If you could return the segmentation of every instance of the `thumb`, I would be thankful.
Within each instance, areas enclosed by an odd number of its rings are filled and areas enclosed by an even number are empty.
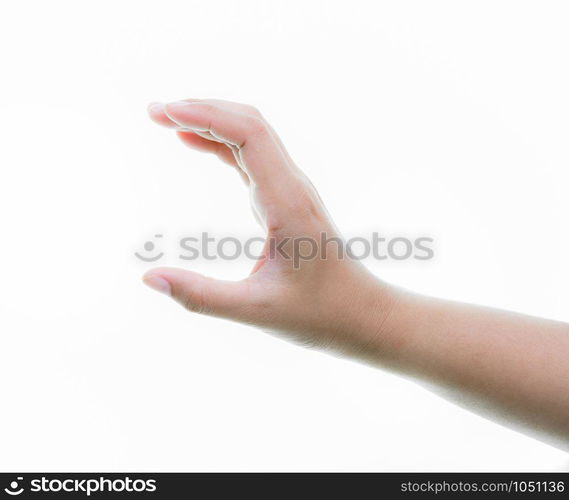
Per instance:
[[[150,287],[173,298],[189,310],[194,312],[235,319],[244,319],[245,313],[251,311],[251,298],[250,283],[243,281],[228,281],[218,280],[189,271],[176,268],[159,268],[148,271],[143,277],[143,282]]]

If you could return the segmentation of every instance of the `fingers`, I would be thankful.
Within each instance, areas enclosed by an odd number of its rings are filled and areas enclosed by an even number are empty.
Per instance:
[[[261,113],[253,106],[221,100],[211,99],[186,99],[182,102],[197,102],[208,103],[220,106],[232,111],[242,114],[263,119]],[[181,126],[169,118],[165,111],[165,104],[156,102],[150,104],[148,107],[149,116],[157,123],[168,128],[178,128]],[[292,161],[280,139],[274,130],[267,124],[269,129],[272,134],[275,141],[279,146],[289,162],[292,163]],[[203,132],[203,137],[214,140],[218,140],[213,137],[209,132]]]
[[[213,137],[237,148],[239,152],[240,162],[250,178],[256,184],[262,189],[282,192],[293,188],[295,177],[287,157],[269,127],[263,119],[257,116],[240,113],[216,103],[200,101],[195,102],[181,101],[165,105],[165,114],[182,128],[186,128],[198,133],[210,133]],[[163,120],[163,116],[157,119]]]
[[[155,290],[170,296],[191,311],[216,316],[245,321],[251,320],[254,310],[254,295],[251,288],[251,283],[244,281],[233,282],[213,279],[190,271],[174,268],[157,268],[146,273],[143,278],[144,283]]]
[[[238,168],[239,166],[232,150],[223,143],[209,140],[191,131],[181,130],[177,130],[177,135],[184,144],[196,150],[215,154],[224,162]]]
[[[175,128],[177,135],[185,145],[199,151],[216,154],[223,162],[235,167],[245,183],[249,185],[249,180],[244,171],[240,168],[236,148],[235,150],[221,141],[215,138],[208,132],[203,132],[180,129],[180,126],[169,118],[164,111],[164,104],[160,103],[153,103],[148,106],[149,114],[152,120],[157,123],[168,128]]]
[[[149,114],[154,121],[167,127],[177,128],[179,137],[189,146],[204,151],[214,152],[224,161],[231,163],[231,158],[224,147],[230,150],[238,166],[238,170],[245,182],[250,187],[255,214],[259,216],[262,226],[271,231],[279,231],[298,219],[306,222],[318,219],[322,211],[320,200],[313,192],[310,183],[290,158],[278,136],[257,110],[251,106],[217,100],[188,99],[165,105],[157,103],[149,106]],[[213,147],[201,141],[198,137],[214,143]],[[223,147],[215,145],[221,143]]]
[[[261,113],[253,106],[221,100],[211,99],[184,99],[183,102],[198,102],[214,104],[224,107],[226,109],[242,114],[262,118]],[[153,121],[163,126],[170,128],[179,128],[180,126],[169,118],[165,111],[165,103],[153,102],[148,107],[148,112]]]
[[[164,110],[164,104],[156,102],[150,104],[147,109],[148,114],[153,121],[158,124],[170,128],[177,128],[180,126],[172,121],[166,114]]]

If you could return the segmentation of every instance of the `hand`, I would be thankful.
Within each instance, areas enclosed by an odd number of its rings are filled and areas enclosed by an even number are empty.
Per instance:
[[[235,167],[249,187],[254,212],[268,234],[264,255],[247,279],[237,282],[220,281],[179,269],[154,269],[143,277],[148,285],[172,296],[192,311],[210,314],[256,325],[307,345],[349,354],[404,373],[463,405],[565,449],[569,449],[569,324],[485,308],[433,299],[395,289],[371,276],[361,264],[342,255],[338,245],[322,243],[340,237],[312,184],[292,161],[276,134],[256,110],[248,106],[213,100],[189,100],[166,105],[157,104],[150,106],[150,115],[158,123],[175,128],[180,139],[192,148],[217,154],[219,158]],[[272,245],[283,246],[288,258],[270,250]],[[314,258],[298,258],[312,253]]]
[[[396,301],[396,292],[367,272],[361,264],[348,258],[343,248],[340,236],[313,185],[292,160],[275,132],[257,110],[251,106],[223,101],[189,99],[165,105],[157,103],[149,107],[150,116],[155,122],[174,129],[184,144],[199,151],[212,153],[235,168],[249,188],[254,215],[266,231],[267,237],[263,255],[247,278],[237,282],[220,281],[181,269],[160,268],[149,271],[143,278],[146,284],[173,297],[193,312],[209,314],[252,324],[282,334],[305,345],[334,349],[342,352],[366,355],[380,347],[387,320]]]

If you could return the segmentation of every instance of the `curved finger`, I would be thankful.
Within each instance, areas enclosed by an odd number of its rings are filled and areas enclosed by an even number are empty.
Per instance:
[[[223,143],[209,140],[194,132],[185,130],[178,130],[176,134],[184,144],[193,149],[204,152],[215,154],[224,162],[237,168],[240,168],[232,150]]]
[[[147,111],[151,119],[156,123],[160,125],[164,126],[168,128],[179,128],[179,125],[171,120],[166,114],[164,108],[164,104],[162,103],[156,102],[149,105],[148,104]]]
[[[289,164],[288,159],[275,139],[268,125],[263,119],[254,116],[241,114],[216,104],[200,101],[194,102],[180,101],[165,105],[165,112],[170,119],[182,127],[190,129],[196,132],[208,132],[218,139],[234,146],[239,150],[239,155],[244,168],[251,179],[263,189],[273,189],[286,190],[292,186],[295,179],[293,170]]]
[[[229,101],[214,99],[200,99],[191,98],[182,100],[184,102],[196,102],[216,104],[222,106],[227,109],[243,114],[263,119],[263,117],[259,110],[253,106]],[[168,128],[180,128],[180,125],[169,118],[165,112],[165,104],[156,102],[148,105],[148,111],[153,121]],[[292,160],[280,138],[273,128],[267,125],[274,139],[281,149],[288,161],[292,163]],[[215,138],[208,133],[201,133],[202,137],[214,140],[220,140]]]
[[[243,114],[254,116],[261,118],[262,116],[258,110],[252,106],[223,100],[213,99],[201,99],[189,98],[187,99],[183,99],[182,102],[195,103],[195,102],[208,103],[220,105],[230,110]],[[148,105],[147,110],[152,120],[159,124],[168,128],[180,128],[180,125],[169,118],[165,111],[165,104],[160,102],[153,102]]]

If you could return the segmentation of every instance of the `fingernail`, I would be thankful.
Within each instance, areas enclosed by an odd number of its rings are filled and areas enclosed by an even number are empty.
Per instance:
[[[164,108],[164,104],[159,102],[153,102],[149,104],[147,108],[148,112],[158,112],[163,110]]]
[[[159,276],[155,275],[147,275],[143,277],[143,281],[146,285],[155,290],[166,295],[171,296],[171,286],[169,282],[163,278]]]

